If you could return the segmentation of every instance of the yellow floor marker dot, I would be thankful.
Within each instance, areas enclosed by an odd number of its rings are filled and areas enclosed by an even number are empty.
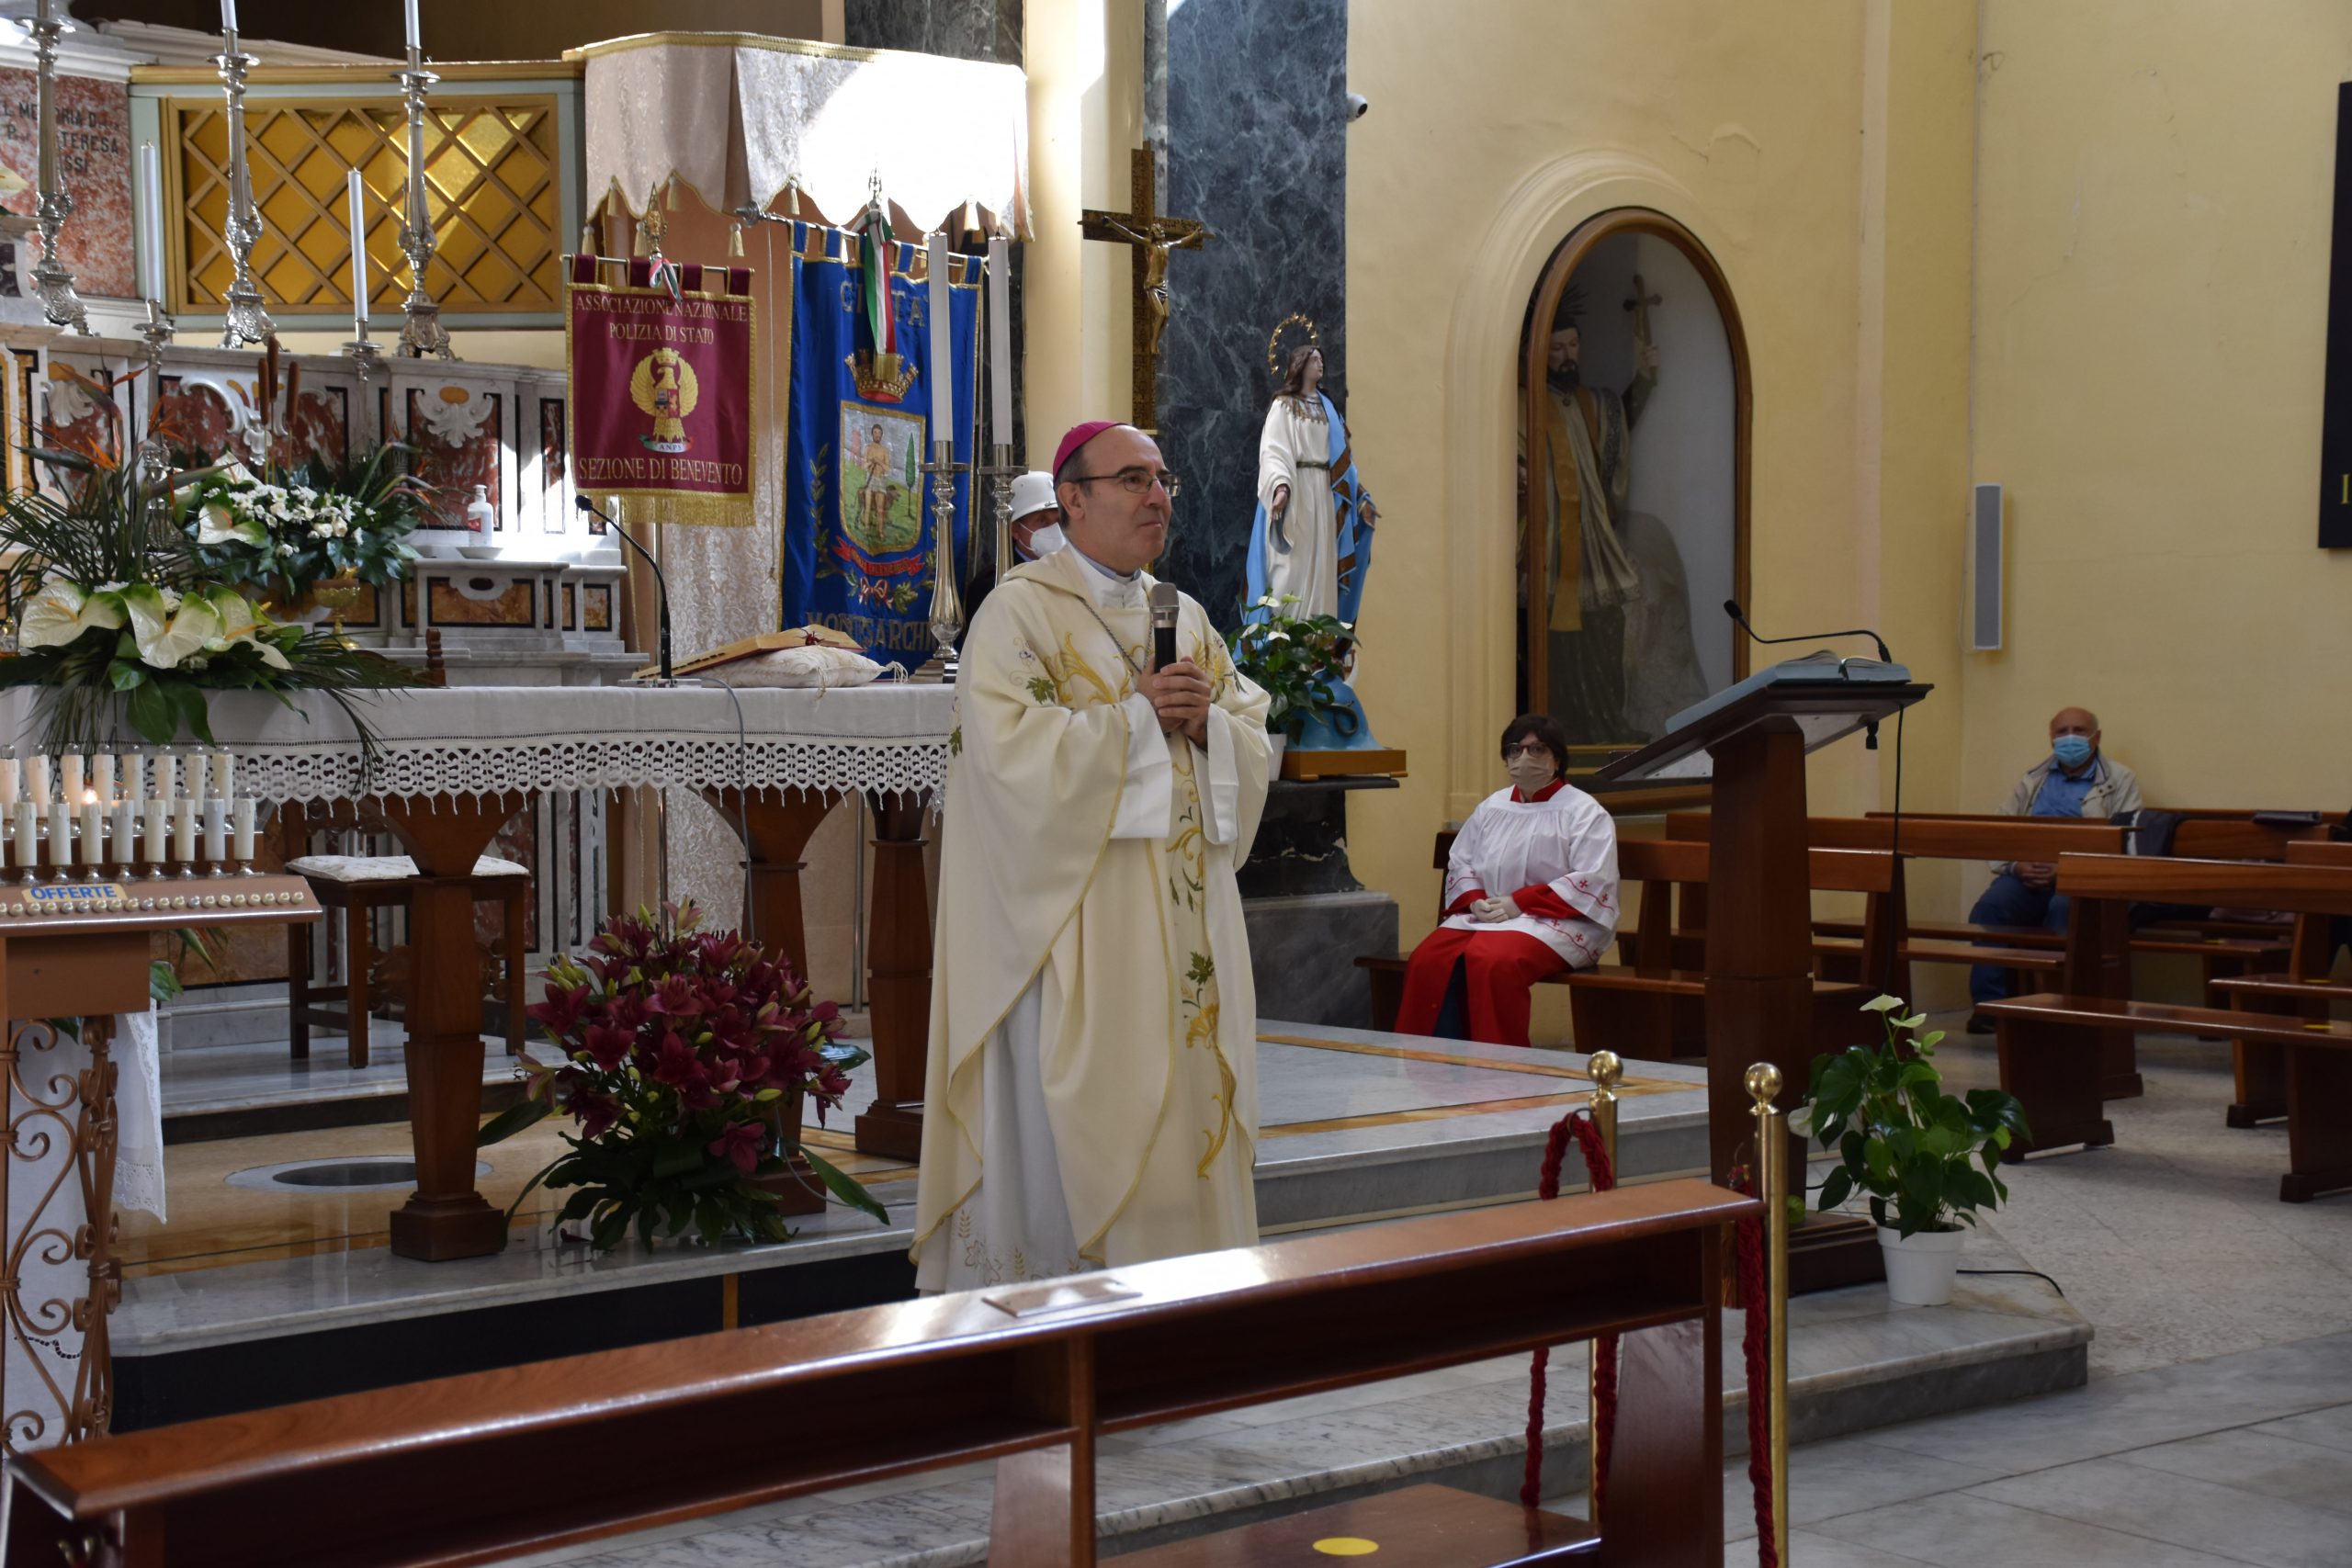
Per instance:
[[[1317,1553],[1338,1557],[1353,1557],[1367,1556],[1377,1552],[1380,1549],[1377,1543],[1366,1539],[1351,1537],[1333,1537],[1316,1540],[1312,1548]]]

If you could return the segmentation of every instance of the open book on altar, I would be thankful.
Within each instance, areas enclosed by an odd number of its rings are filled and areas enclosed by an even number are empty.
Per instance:
[[[1826,649],[1771,665],[1678,713],[1668,720],[1665,729],[1669,736],[1758,691],[1786,685],[1877,683],[1905,683],[1912,679],[1906,665],[1867,658],[1842,657]]]
[[[728,667],[777,654],[805,649],[823,649],[823,656],[845,664],[852,660],[865,665],[862,645],[844,633],[823,626],[808,626],[739,638],[675,665],[676,674],[705,674],[730,680],[743,671],[729,671]],[[806,682],[810,684],[857,684],[879,672],[877,668],[856,672],[863,678]],[[773,681],[760,681],[748,683],[771,684]],[[640,674],[653,673],[650,666]]]

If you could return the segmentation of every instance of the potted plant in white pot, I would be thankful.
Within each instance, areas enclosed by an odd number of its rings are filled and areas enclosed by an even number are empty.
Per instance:
[[[1885,1041],[1815,1057],[1800,1127],[1840,1156],[1821,1188],[1817,1207],[1826,1212],[1842,1205],[1856,1190],[1865,1191],[1884,1254],[1890,1299],[1899,1303],[1934,1305],[1948,1303],[1965,1233],[1979,1210],[1993,1210],[2008,1196],[1997,1170],[2004,1149],[2029,1133],[2019,1101],[1998,1089],[1973,1089],[1961,1097],[1946,1093],[1931,1057],[1943,1032],[1917,1032],[1925,1015],[1902,1016],[1903,999],[1882,994],[1863,1007],[1881,1015]]]

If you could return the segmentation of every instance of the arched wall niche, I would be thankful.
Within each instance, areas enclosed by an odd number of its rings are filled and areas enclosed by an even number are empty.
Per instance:
[[[1530,296],[1518,345],[1519,448],[1513,469],[1520,532],[1513,599],[1521,605],[1514,700],[1561,719],[1573,743],[1598,748],[1645,744],[1663,732],[1667,716],[1747,674],[1747,644],[1719,608],[1724,600],[1747,598],[1750,388],[1745,338],[1729,284],[1705,245],[1680,221],[1655,209],[1620,206],[1579,221],[1550,254]],[[1593,514],[1604,499],[1577,479],[1569,431],[1573,409],[1589,470],[1625,486],[1596,529]],[[1655,344],[1656,376],[1641,371],[1642,333]],[[1614,593],[1603,587],[1612,569],[1621,576]],[[1613,569],[1594,547],[1604,538]]]
[[[1486,226],[1466,244],[1448,323],[1443,363],[1442,479],[1452,528],[1444,556],[1448,703],[1443,775],[1448,816],[1461,820],[1493,789],[1495,738],[1514,712],[1516,675],[1523,646],[1516,604],[1516,434],[1521,412],[1522,342],[1532,295],[1568,240],[1589,220],[1615,210],[1639,211],[1679,226],[1707,257],[1725,293],[1718,304],[1729,333],[1736,333],[1736,262],[1745,236],[1720,228],[1688,188],[1658,164],[1620,149],[1567,152],[1532,170],[1512,187]],[[1736,407],[1738,491],[1745,518],[1750,447],[1748,379],[1743,368]]]

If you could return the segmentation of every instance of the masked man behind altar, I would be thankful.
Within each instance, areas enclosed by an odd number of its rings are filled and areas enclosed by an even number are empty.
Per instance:
[[[1482,801],[1453,841],[1443,891],[1446,917],[1411,955],[1396,1023],[1397,1032],[1528,1046],[1532,985],[1560,969],[1590,966],[1612,941],[1619,914],[1615,834],[1612,819],[1592,798],[1565,782],[1568,742],[1561,727],[1550,716],[1530,714],[1515,718],[1502,734],[1501,756],[1512,784]]]
[[[1108,422],[1077,426],[1054,460],[1067,547],[1013,569],[989,595],[965,644],[944,807],[932,1022],[914,1253],[922,1290],[964,1289],[1254,1243],[1255,998],[1235,869],[1252,840],[1268,790],[1267,696],[1238,672],[1200,604],[1180,595],[1175,663],[1155,669],[1146,563],[1161,554],[1176,483],[1142,431]]]

